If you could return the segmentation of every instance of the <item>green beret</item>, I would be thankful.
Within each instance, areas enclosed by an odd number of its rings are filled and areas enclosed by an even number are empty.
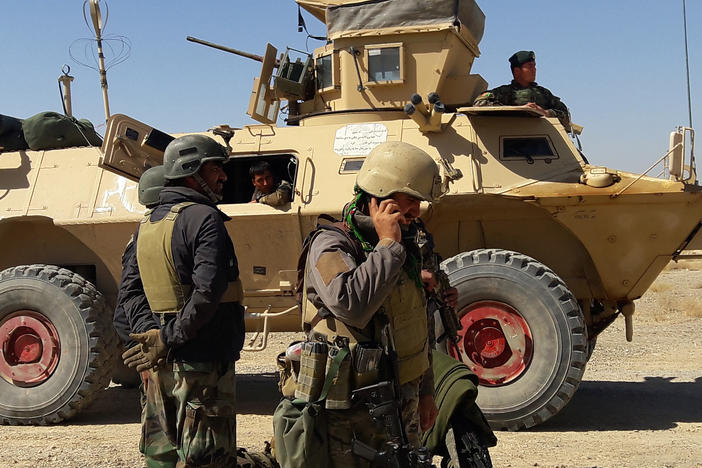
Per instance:
[[[509,58],[509,62],[512,68],[519,67],[525,63],[532,61],[535,61],[535,53],[532,51],[526,51],[522,50],[524,51],[519,51],[515,53]]]

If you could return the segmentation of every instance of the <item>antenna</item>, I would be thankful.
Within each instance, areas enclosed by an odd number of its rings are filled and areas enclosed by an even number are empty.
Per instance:
[[[89,0],[90,9],[90,13],[96,38],[99,64],[99,70],[101,81],[106,119],[107,121],[110,117],[109,106],[109,101],[107,91],[108,86],[104,58],[102,43],[102,18],[99,3],[100,0]],[[86,4],[88,0],[84,1],[84,9]]]
[[[683,11],[684,31],[685,53],[686,64],[687,84],[688,107],[689,119],[689,127],[693,128],[692,115],[691,97],[690,80],[689,64],[688,45],[687,26],[686,17],[686,2],[687,1],[683,0]]]
[[[79,64],[99,72],[104,104],[106,121],[110,117],[107,76],[107,70],[114,66],[123,62],[130,56],[131,44],[128,38],[124,36],[108,36],[104,34],[109,16],[109,8],[104,0],[84,0],[83,7],[84,20],[89,30],[94,34],[95,38],[85,38],[74,41],[69,47],[69,54],[74,61]],[[78,60],[74,51],[80,44],[82,48],[85,61]],[[101,4],[104,4],[105,14],[104,22],[101,10]]]

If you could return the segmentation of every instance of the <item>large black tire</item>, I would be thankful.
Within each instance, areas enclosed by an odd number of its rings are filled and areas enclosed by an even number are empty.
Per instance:
[[[111,314],[107,311],[102,294],[89,282],[69,270],[50,265],[35,264],[10,268],[0,272],[0,326],[18,314],[35,317],[52,327],[58,337],[57,356],[53,372],[39,383],[17,385],[6,379],[0,379],[0,423],[13,425],[57,423],[69,419],[90,403],[98,392],[109,384],[111,369],[117,347],[117,338],[111,326]],[[7,336],[0,336],[0,340],[9,340]],[[8,356],[0,356],[7,361]]]
[[[442,266],[449,276],[451,284],[459,290],[459,311],[465,313],[474,304],[491,301],[512,307],[526,324],[531,334],[531,356],[521,373],[502,384],[480,385],[477,403],[495,430],[520,430],[542,423],[560,411],[574,394],[582,378],[587,360],[587,333],[582,312],[572,294],[561,279],[550,269],[536,260],[520,253],[497,249],[481,249],[458,255],[445,261]],[[477,367],[465,354],[460,358],[473,369]]]

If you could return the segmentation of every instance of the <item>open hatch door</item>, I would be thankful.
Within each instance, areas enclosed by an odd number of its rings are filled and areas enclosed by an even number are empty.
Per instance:
[[[138,181],[142,173],[149,168],[162,164],[164,150],[174,137],[127,116],[122,114],[116,114],[111,116],[108,122],[102,148],[103,156],[99,165],[102,168],[118,174],[134,181]]]

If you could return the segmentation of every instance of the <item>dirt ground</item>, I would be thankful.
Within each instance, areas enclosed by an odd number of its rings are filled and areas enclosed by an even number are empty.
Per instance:
[[[702,287],[702,265],[696,264],[688,271],[682,263],[665,271],[644,297],[636,303],[634,342],[625,342],[623,319],[619,319],[601,335],[577,393],[563,411],[539,427],[516,433],[498,432],[499,444],[490,451],[496,467],[702,467]],[[0,466],[23,467],[135,467],[144,465],[137,447],[140,432],[138,394],[136,390],[113,385],[86,411],[68,423],[47,427],[0,427]],[[274,334],[265,352],[246,353],[238,365],[238,443],[252,450],[260,450],[272,431],[272,413],[278,399],[274,357],[296,335]]]

